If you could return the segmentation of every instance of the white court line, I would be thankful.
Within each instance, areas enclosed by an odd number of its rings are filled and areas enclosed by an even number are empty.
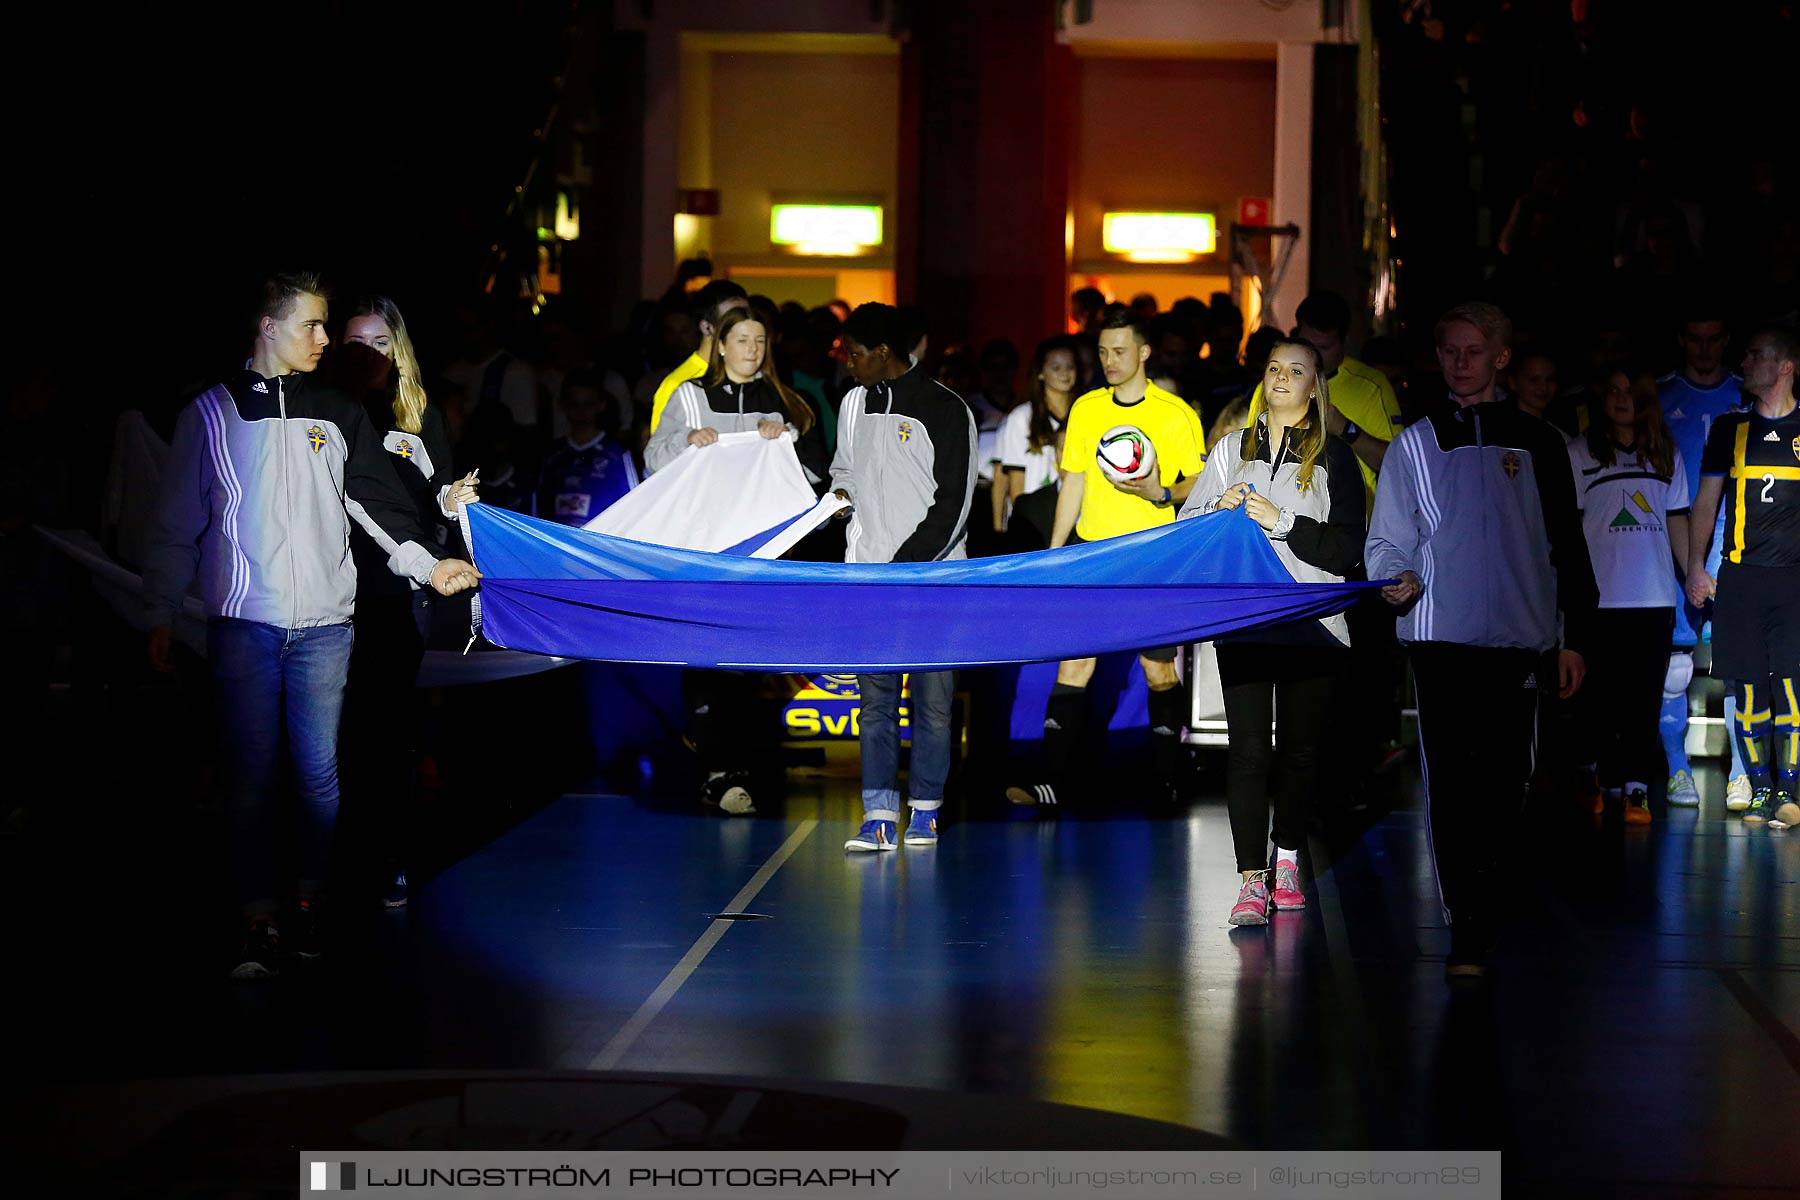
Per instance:
[[[611,1070],[616,1066],[735,922],[715,919],[641,1006],[588,1065],[588,1070]],[[725,912],[742,912],[820,823],[814,818],[802,822],[727,905]]]

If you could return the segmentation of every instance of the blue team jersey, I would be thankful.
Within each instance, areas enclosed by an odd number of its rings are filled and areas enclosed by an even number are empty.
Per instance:
[[[578,447],[565,439],[553,449],[544,462],[536,495],[536,515],[565,525],[582,526],[637,486],[639,477],[631,455],[625,448],[602,434],[591,442]]]
[[[1700,388],[1677,371],[1658,380],[1658,390],[1665,418],[1688,471],[1688,494],[1697,496],[1702,456],[1713,424],[1717,417],[1742,407],[1741,378],[1731,374],[1712,388]]]

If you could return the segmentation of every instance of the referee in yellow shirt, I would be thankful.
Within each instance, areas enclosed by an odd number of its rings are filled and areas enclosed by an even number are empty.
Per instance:
[[[1137,532],[1172,522],[1201,471],[1205,452],[1204,434],[1196,411],[1178,397],[1150,383],[1144,369],[1151,352],[1145,327],[1127,312],[1105,320],[1098,337],[1098,356],[1108,385],[1079,397],[1071,408],[1064,435],[1060,486],[1050,548]],[[1007,789],[1008,800],[1021,805],[1055,806],[1058,802],[1057,787],[1067,787],[1072,756],[1079,749],[1088,720],[1087,688],[1096,669],[1096,658],[1062,661],[1047,707],[1044,732],[1047,778],[1041,783]],[[1144,650],[1139,657],[1148,684],[1153,760],[1162,800],[1178,800],[1185,701],[1174,665],[1178,646]],[[1109,430],[1120,425],[1136,426],[1155,447],[1157,470],[1151,477],[1129,483],[1111,483],[1097,466],[1098,443]]]

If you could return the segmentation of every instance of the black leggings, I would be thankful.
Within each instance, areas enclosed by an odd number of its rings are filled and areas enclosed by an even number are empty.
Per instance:
[[[1590,761],[1596,761],[1601,784],[1618,788],[1631,781],[1652,788],[1667,776],[1667,764],[1661,740],[1660,725],[1663,683],[1667,674],[1674,616],[1674,608],[1600,609],[1586,658],[1585,684],[1577,696]]]
[[[1235,642],[1216,644],[1229,739],[1227,802],[1239,871],[1265,870],[1269,865],[1270,810],[1272,800],[1274,841],[1279,848],[1298,849],[1305,834],[1306,818],[1316,786],[1320,745],[1344,653],[1341,649]],[[1272,722],[1276,731],[1272,752],[1270,732]]]
[[[338,828],[341,870],[353,889],[384,887],[405,864],[408,851],[406,832],[412,803],[413,775],[420,749],[423,696],[415,689],[433,606],[429,597],[415,591],[358,596],[354,618],[354,643],[347,675],[339,748],[344,797]]]
[[[752,725],[754,698],[762,677],[748,673],[712,670],[685,670],[682,674],[683,692],[689,715],[689,730],[703,773],[740,771],[748,769],[753,735]]]

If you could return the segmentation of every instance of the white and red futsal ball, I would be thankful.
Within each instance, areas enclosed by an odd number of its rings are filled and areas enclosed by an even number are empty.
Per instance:
[[[1148,436],[1136,426],[1120,425],[1107,430],[1099,440],[1096,451],[1097,464],[1104,477],[1115,483],[1131,482],[1147,478],[1156,471],[1156,457],[1154,447]]]

